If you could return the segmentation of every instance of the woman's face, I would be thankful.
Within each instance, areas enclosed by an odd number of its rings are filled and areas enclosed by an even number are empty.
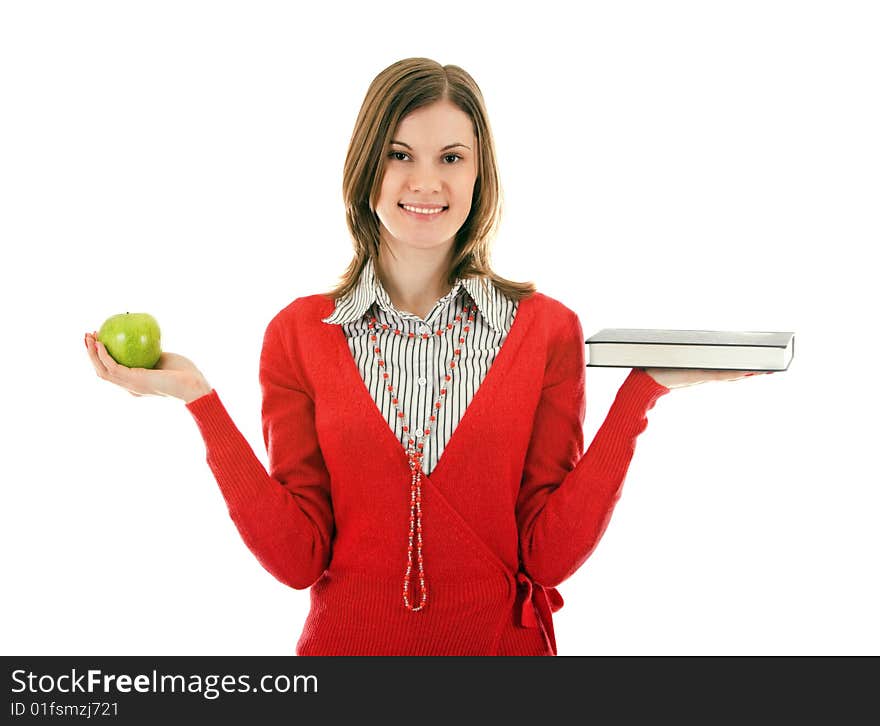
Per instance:
[[[399,123],[390,144],[377,209],[382,239],[393,248],[406,245],[424,248],[451,246],[455,235],[469,215],[477,171],[476,142],[470,117],[449,101],[439,101],[412,112]],[[404,205],[417,207],[424,211],[406,210]]]

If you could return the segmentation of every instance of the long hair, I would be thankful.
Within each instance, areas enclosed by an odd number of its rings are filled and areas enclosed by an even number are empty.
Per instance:
[[[397,61],[379,73],[370,85],[356,120],[344,165],[343,192],[347,224],[353,241],[354,255],[337,286],[325,295],[337,300],[353,289],[368,259],[378,257],[380,237],[379,222],[376,212],[390,142],[400,121],[416,109],[441,100],[450,101],[471,118],[476,136],[478,166],[470,213],[455,237],[453,257],[446,282],[451,286],[457,278],[485,277],[505,295],[515,301],[527,297],[536,291],[535,283],[510,281],[499,276],[490,268],[490,248],[498,229],[503,206],[502,191],[496,160],[495,146],[481,90],[469,73],[455,65],[442,65],[428,58],[415,57]]]

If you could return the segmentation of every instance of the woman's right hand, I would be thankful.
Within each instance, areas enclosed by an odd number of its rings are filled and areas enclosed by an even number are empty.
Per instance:
[[[119,364],[110,356],[105,347],[97,338],[97,333],[85,333],[85,345],[98,377],[120,386],[135,396],[150,395],[164,396],[178,398],[188,403],[210,392],[212,388],[198,368],[186,357],[173,353],[163,352],[155,368],[129,368]]]

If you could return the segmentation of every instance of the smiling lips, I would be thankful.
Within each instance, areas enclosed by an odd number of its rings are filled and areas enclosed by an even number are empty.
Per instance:
[[[436,216],[445,211],[449,207],[442,205],[412,205],[401,203],[398,206],[411,215],[427,218]]]

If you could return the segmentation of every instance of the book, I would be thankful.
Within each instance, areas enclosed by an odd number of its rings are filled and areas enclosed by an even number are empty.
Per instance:
[[[626,328],[607,328],[598,331],[585,340],[589,352],[587,366],[600,367],[653,367],[761,371],[783,371],[788,368],[794,355],[794,332],[763,331],[646,329]]]

